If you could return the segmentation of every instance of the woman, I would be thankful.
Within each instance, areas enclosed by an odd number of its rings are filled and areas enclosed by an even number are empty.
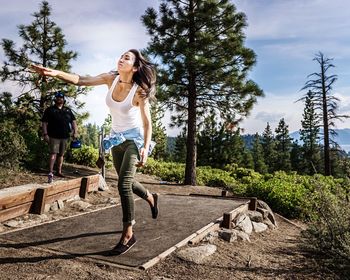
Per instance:
[[[121,238],[118,244],[111,250],[111,254],[118,255],[125,253],[137,242],[132,228],[135,222],[134,215],[134,207],[133,192],[148,202],[151,208],[152,214],[152,218],[157,218],[158,212],[157,202],[158,198],[158,194],[151,194],[139,183],[134,180],[134,176],[136,172],[136,168],[144,165],[147,159],[151,142],[151,137],[152,131],[149,100],[154,98],[155,88],[155,70],[152,64],[145,59],[138,50],[132,49],[123,54],[120,58],[117,65],[118,74],[114,73],[104,73],[94,77],[77,75],[36,65],[32,65],[33,70],[42,75],[58,78],[69,83],[81,86],[95,86],[104,84],[108,86],[108,93],[106,97],[106,103],[110,110],[112,118],[112,129],[111,138],[122,137],[124,142],[112,147],[113,162],[119,177],[118,184],[118,188],[122,206],[123,216],[123,230]]]

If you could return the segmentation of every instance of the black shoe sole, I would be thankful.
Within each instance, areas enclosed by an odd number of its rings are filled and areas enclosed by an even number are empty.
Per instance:
[[[154,205],[155,206],[151,207],[152,217],[154,219],[156,219],[158,215],[159,210],[158,209],[158,195],[157,193],[153,193],[152,195],[154,200]]]

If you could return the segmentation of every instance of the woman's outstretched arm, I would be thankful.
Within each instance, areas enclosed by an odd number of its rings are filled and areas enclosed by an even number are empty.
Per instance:
[[[31,65],[30,68],[41,75],[58,78],[68,83],[69,83],[81,86],[94,86],[106,84],[109,85],[111,80],[112,74],[108,73],[104,73],[96,76],[82,76],[75,74],[49,68],[38,65]]]

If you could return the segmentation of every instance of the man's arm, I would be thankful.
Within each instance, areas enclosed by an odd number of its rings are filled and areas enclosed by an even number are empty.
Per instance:
[[[46,142],[49,142],[49,137],[47,132],[47,128],[48,124],[47,122],[42,122],[42,133],[43,137]]]
[[[76,138],[78,137],[78,128],[76,120],[73,120],[72,123],[73,133],[73,137]]]

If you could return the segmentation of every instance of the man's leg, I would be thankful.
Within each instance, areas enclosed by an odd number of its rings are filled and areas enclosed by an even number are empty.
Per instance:
[[[59,152],[59,140],[54,138],[51,138],[50,136],[49,143],[50,156],[49,159],[49,170],[48,179],[48,183],[52,183],[53,179],[53,174],[54,166],[57,156],[57,155]]]
[[[62,167],[63,163],[64,155],[67,145],[67,143],[68,139],[60,139],[59,148],[59,153],[57,155],[57,175],[61,177],[63,177],[62,171]]]
[[[57,158],[57,170],[58,174],[62,174],[62,169],[63,159],[63,155],[58,155]]]
[[[51,153],[49,159],[49,173],[53,173],[54,166],[56,159],[56,155],[58,154],[54,153]]]

